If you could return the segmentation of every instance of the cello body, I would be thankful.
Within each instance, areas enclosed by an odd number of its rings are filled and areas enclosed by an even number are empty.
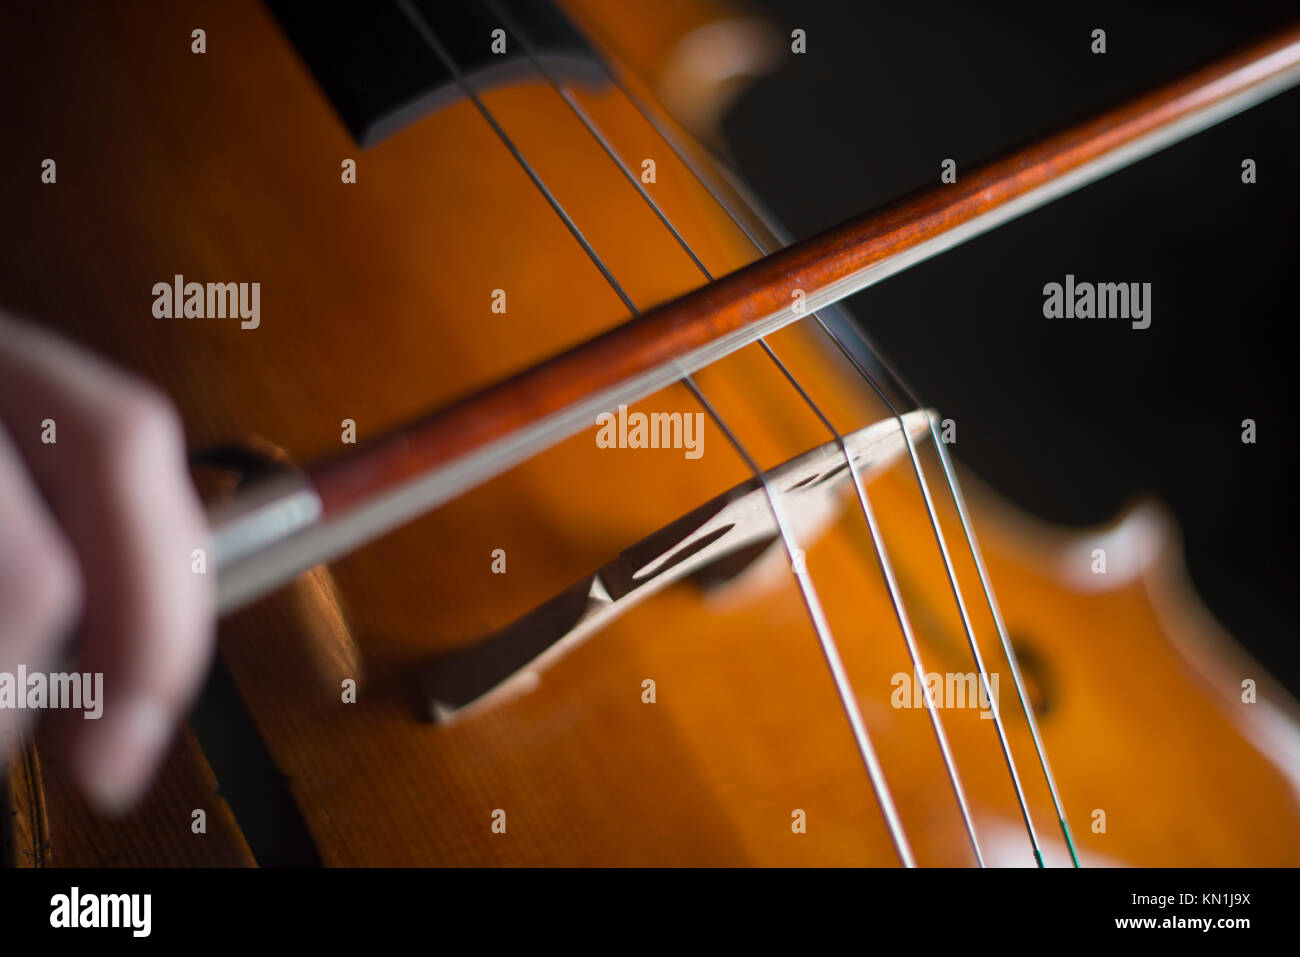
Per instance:
[[[302,463],[339,451],[349,429],[371,436],[612,328],[626,317],[623,306],[469,102],[460,101],[364,151],[352,140],[264,6],[244,0],[185,8],[159,3],[7,9],[0,92],[17,147],[0,152],[5,228],[0,235],[0,303],[60,331],[159,385],[177,404],[194,450],[235,442]],[[433,658],[480,642],[657,529],[750,477],[745,464],[709,422],[698,459],[678,449],[603,449],[584,431],[331,566],[318,568],[221,623],[220,659],[322,862],[331,865],[891,865],[898,862],[784,555],[774,547],[719,579],[682,581],[636,607],[545,669],[535,687],[446,726],[420,715],[417,678]],[[972,486],[972,516],[1084,865],[1282,865],[1300,862],[1300,738],[1294,704],[1220,630],[1187,585],[1175,525],[1156,503],[1140,503],[1106,529],[1062,531],[1046,527]],[[897,706],[898,675],[912,672],[862,513],[850,493],[832,520],[801,544],[919,863],[963,866],[974,862],[924,708]],[[119,821],[96,817],[66,785],[57,750],[39,733],[9,764],[10,860],[17,865],[252,865],[260,860],[198,739],[187,729],[144,804]],[[483,98],[642,309],[703,284],[696,268],[546,83],[535,80],[493,88]],[[968,674],[974,667],[912,466],[902,458],[868,485],[930,672]],[[614,88],[582,90],[583,104],[634,169],[655,160],[654,197],[715,276],[758,256],[673,152]],[[829,440],[824,427],[763,354],[750,346],[699,373],[698,383],[763,467],[773,467]],[[942,712],[989,864],[1034,864],[994,728],[976,707]],[[842,432],[890,417],[839,356],[800,323],[768,340]],[[970,599],[977,639],[1001,681],[1001,711],[1048,865],[1070,863],[987,605]],[[682,2],[651,31],[630,8],[582,0],[569,8],[626,63],[648,70],[713,11]],[[151,289],[180,275],[188,282],[260,282],[260,321],[155,316]],[[693,397],[679,385],[647,398],[638,408],[695,415]],[[970,553],[954,547],[957,577],[968,595],[982,595]],[[964,541],[952,504],[937,494],[947,541]],[[932,447],[920,447],[928,478],[942,475]],[[44,157],[57,159],[57,184],[39,180]],[[1090,573],[1096,547],[1111,557],[1106,575]],[[193,28],[206,30],[207,52],[191,52]]]

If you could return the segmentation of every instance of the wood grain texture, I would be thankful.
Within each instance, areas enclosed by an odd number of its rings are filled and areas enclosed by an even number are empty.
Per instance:
[[[138,806],[119,818],[110,818],[94,813],[73,788],[57,752],[44,734],[26,744],[21,760],[15,760],[9,770],[10,810],[14,825],[8,865],[22,867],[142,867],[166,865],[219,867],[254,866],[254,859],[192,732],[184,727],[165,760],[156,785]],[[203,833],[195,833],[193,811],[204,811]]]

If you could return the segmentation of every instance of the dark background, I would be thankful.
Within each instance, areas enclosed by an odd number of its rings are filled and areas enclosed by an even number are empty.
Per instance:
[[[1296,261],[1300,252],[1300,91],[1296,89],[857,295],[848,308],[926,402],[958,422],[957,459],[1017,505],[1046,520],[1069,525],[1107,522],[1144,492],[1155,494],[1173,509],[1182,528],[1193,583],[1216,616],[1292,693],[1300,693],[1300,660],[1291,613],[1297,559],[1288,535],[1297,514],[1291,486]],[[966,3],[867,4],[858,0],[759,0],[787,37],[796,26],[807,30],[807,54],[785,56],[778,71],[758,82],[726,119],[725,135],[734,163],[799,239],[937,181],[943,158],[956,159],[958,173],[1139,94],[1300,17],[1300,4],[1179,4],[1177,8],[1089,3],[1084,11],[1052,3],[1019,15]],[[1120,320],[1044,319],[1042,286],[1068,274],[1079,281],[1152,282],[1152,326],[1139,332]],[[1257,421],[1257,445],[1240,442],[1243,418]],[[1107,53],[1090,53],[1092,29],[1106,29]],[[1257,161],[1257,184],[1241,183],[1242,159]]]

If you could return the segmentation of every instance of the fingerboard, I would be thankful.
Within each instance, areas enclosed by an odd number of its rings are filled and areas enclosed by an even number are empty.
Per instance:
[[[369,147],[465,96],[454,76],[425,41],[401,9],[390,0],[345,0],[325,4],[291,0],[266,0],[270,8],[339,117],[361,147]],[[476,91],[521,80],[535,72],[522,44],[484,3],[461,0],[415,0],[415,7]],[[585,86],[600,86],[606,77],[596,62],[597,55],[578,30],[551,0],[496,0],[542,61],[560,78]]]

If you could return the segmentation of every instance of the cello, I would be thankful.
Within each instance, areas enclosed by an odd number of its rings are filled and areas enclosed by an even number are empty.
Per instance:
[[[699,136],[761,53],[754,22],[702,3],[667,4],[656,22],[605,3],[440,5],[397,0],[338,23],[299,4],[109,5],[6,13],[11,122],[59,162],[58,187],[42,190],[27,153],[5,156],[4,300],[159,384],[177,405],[210,507],[222,617],[219,670],[230,706],[182,731],[152,793],[121,820],[93,813],[39,733],[9,763],[9,858],[18,865],[940,864],[1286,864],[1300,859],[1294,703],[1232,644],[1188,587],[1171,518],[1156,504],[1134,509],[1108,527],[1068,533],[1033,522],[964,475],[945,447],[945,422],[835,309],[837,300],[1295,84],[1300,73],[1300,35],[1289,31],[957,179],[793,244],[654,95],[688,103]],[[690,39],[737,48],[735,69],[703,78]],[[240,782],[231,749],[259,749],[265,761]],[[239,307],[206,313],[234,283]],[[71,110],[76,91],[93,91],[93,110]],[[32,84],[51,61],[67,68]]]

